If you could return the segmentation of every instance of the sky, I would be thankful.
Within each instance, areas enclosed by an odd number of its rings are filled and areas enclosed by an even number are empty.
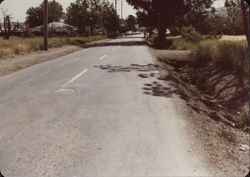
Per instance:
[[[5,0],[0,6],[1,9],[7,9],[10,14],[14,17],[14,20],[21,22],[25,21],[26,13],[27,9],[32,6],[37,6],[43,2],[43,0]],[[129,14],[135,15],[136,11],[133,8],[133,7],[127,4],[126,0],[123,0],[123,6],[124,8],[123,13],[123,17],[126,18]],[[75,0],[57,0],[64,8],[65,12],[67,10],[65,9],[69,6],[71,2],[75,2]],[[118,10],[119,16],[121,13],[121,0],[118,0]],[[109,0],[110,2],[114,2],[114,0]]]
[[[5,0],[0,6],[0,8],[6,10],[7,8],[8,13],[12,15],[16,21],[23,22],[25,21],[26,13],[27,9],[32,6],[38,6],[44,0]],[[134,10],[132,6],[128,5],[126,2],[126,0],[123,0],[124,8],[123,13],[123,17],[126,18],[129,14],[135,15],[136,11]],[[59,3],[63,5],[65,11],[67,7],[68,7],[70,3],[76,1],[74,0],[57,0]],[[226,0],[218,0],[214,3],[216,7],[220,7],[224,6],[224,1]],[[121,13],[121,0],[118,0],[118,10],[119,16]],[[110,2],[114,2],[114,0],[109,0]]]

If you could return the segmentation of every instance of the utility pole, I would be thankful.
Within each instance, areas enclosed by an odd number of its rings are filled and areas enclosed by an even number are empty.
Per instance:
[[[44,42],[44,46],[43,46],[45,51],[49,50],[48,49],[48,0],[44,0],[44,5],[43,20],[43,28]]]
[[[123,19],[123,0],[121,0],[121,19]]]

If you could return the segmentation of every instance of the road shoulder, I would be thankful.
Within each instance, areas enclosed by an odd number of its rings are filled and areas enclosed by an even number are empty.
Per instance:
[[[182,84],[178,83],[178,77],[173,76],[168,70],[165,65],[158,60],[158,57],[163,55],[171,59],[175,59],[179,61],[183,61],[188,58],[189,51],[178,51],[160,50],[156,50],[152,48],[148,48],[154,57],[158,65],[161,65],[161,68],[164,68],[162,72],[163,72],[162,77],[167,77],[166,83],[167,82],[176,87],[179,92],[186,92],[182,95],[191,95],[190,97],[184,97],[177,95],[175,101],[177,109],[182,113],[189,123],[188,131],[191,139],[193,139],[194,144],[193,145],[196,149],[198,153],[206,159],[209,169],[214,169],[214,175],[221,176],[245,176],[249,169],[249,150],[247,150],[247,145],[249,144],[249,133],[248,133],[236,128],[233,128],[221,122],[214,120],[200,112],[195,111],[195,109],[190,106],[189,100],[193,99],[191,94],[189,94],[189,88],[182,88]],[[200,105],[199,100],[195,104]]]
[[[83,49],[84,45],[82,46],[78,46],[68,45],[70,46],[66,46],[58,48],[52,48],[47,51],[38,51],[23,55],[18,55],[11,58],[1,59],[0,60],[0,77],[3,76],[10,74],[33,65],[41,63],[58,58],[69,54]],[[100,43],[104,42],[109,41],[109,39],[106,39],[89,43],[86,44],[86,45]]]

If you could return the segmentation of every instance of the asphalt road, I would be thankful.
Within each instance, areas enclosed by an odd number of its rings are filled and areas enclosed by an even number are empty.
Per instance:
[[[153,58],[143,40],[137,36],[132,38],[117,39],[102,44],[92,45],[79,51],[63,57],[27,68],[7,76],[0,77],[0,169],[6,177],[51,177],[118,176],[206,176],[211,175],[204,160],[192,145],[194,140],[188,136],[186,120],[181,113],[177,111],[176,106],[171,97],[171,86],[158,79],[159,69],[154,63]],[[161,96],[162,90],[169,91],[169,99]]]

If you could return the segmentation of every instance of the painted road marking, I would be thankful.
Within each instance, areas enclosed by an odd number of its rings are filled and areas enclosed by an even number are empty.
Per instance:
[[[88,69],[84,69],[84,70],[75,76],[61,87],[65,87],[72,83],[78,79],[84,74],[88,71]]]
[[[108,56],[106,55],[103,56],[98,59],[101,60],[102,60],[106,58]]]
[[[112,51],[114,51],[118,48],[113,48]]]

